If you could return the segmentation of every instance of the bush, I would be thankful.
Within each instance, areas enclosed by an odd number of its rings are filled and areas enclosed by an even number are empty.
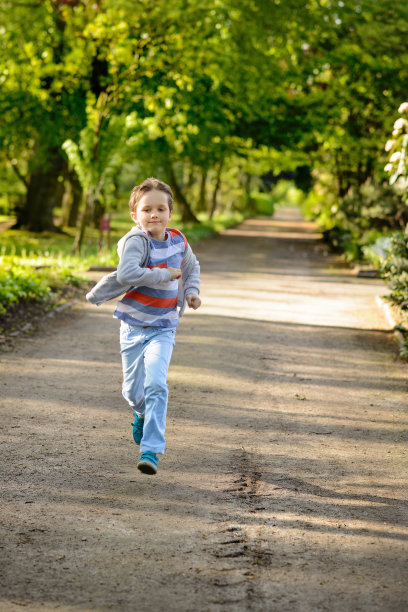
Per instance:
[[[387,299],[399,307],[404,311],[408,311],[408,225],[404,232],[396,232],[392,235],[386,238],[380,238],[369,248],[365,249],[364,253],[369,260],[380,269],[383,277],[388,281],[391,291]]]
[[[389,284],[391,289],[390,300],[404,311],[408,311],[408,227],[404,232],[400,232],[391,237],[389,243],[389,252],[388,256],[384,261],[381,268],[383,273]]]
[[[65,286],[81,287],[86,281],[66,265],[61,265],[50,259],[48,263],[44,263],[44,259],[34,258],[29,260],[16,256],[2,256],[0,260],[0,314],[6,313],[9,305],[25,301],[38,302],[53,302],[56,293]]]
[[[253,207],[257,214],[268,216],[272,216],[274,212],[274,201],[271,194],[257,192],[250,195],[254,205]]]
[[[33,275],[31,267],[19,263],[19,258],[15,257],[1,257],[0,282],[0,313],[6,313],[6,307],[10,304],[19,302],[23,300],[30,300],[37,301],[45,299],[51,291],[45,279],[44,278]]]
[[[349,261],[361,260],[366,249],[382,236],[387,236],[404,227],[407,219],[407,212],[406,207],[400,198],[388,184],[378,185],[368,181],[358,189],[351,189],[341,202],[336,202],[328,197],[326,201],[323,193],[320,197],[314,192],[308,196],[307,205],[304,209],[307,215],[315,218],[327,241],[337,250],[343,253]]]

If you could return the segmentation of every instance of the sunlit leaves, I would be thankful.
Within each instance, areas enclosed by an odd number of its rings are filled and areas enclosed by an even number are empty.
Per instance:
[[[401,115],[395,122],[393,126],[392,138],[386,142],[385,149],[389,154],[389,160],[385,167],[385,171],[389,173],[390,177],[390,184],[395,186],[399,193],[403,196],[408,206],[408,102],[404,102],[400,106],[398,110]]]

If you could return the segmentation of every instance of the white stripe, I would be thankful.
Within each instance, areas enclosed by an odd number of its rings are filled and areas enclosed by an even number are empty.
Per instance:
[[[158,261],[163,259],[167,259],[175,254],[184,252],[185,248],[184,240],[183,242],[173,245],[163,249],[156,248],[152,245],[150,257],[152,261]]]
[[[161,290],[165,291],[169,291],[178,292],[178,279],[174,279],[170,281],[165,281],[158,283],[155,284],[152,288]]]

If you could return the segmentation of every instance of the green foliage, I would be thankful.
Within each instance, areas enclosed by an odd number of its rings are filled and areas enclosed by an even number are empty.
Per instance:
[[[302,207],[305,201],[305,195],[303,191],[295,186],[294,181],[284,180],[280,180],[273,188],[270,194],[274,207],[278,208],[282,206],[288,206]]]
[[[401,1],[390,3],[386,0],[375,2],[319,3],[308,13],[314,24],[312,29],[304,22],[310,33],[302,43],[304,54],[299,53],[299,68],[304,74],[302,93],[306,110],[314,129],[305,133],[305,145],[310,154],[315,186],[305,205],[308,214],[316,218],[330,240],[341,249],[346,249],[350,258],[360,258],[362,246],[367,245],[383,232],[389,233],[395,227],[404,227],[403,201],[397,192],[385,187],[383,143],[391,128],[394,110],[406,95],[406,80],[408,76],[408,55],[403,41],[408,31],[408,5]]]
[[[400,355],[403,359],[408,360],[408,333],[405,327],[402,331],[403,339],[403,343],[401,347],[400,348]]]
[[[80,133],[77,143],[71,140],[65,141],[62,146],[68,157],[70,163],[75,170],[84,190],[92,190],[95,198],[99,197],[102,190],[106,193],[112,186],[112,182],[118,171],[126,160],[126,154],[129,154],[137,136],[138,123],[135,114],[126,116],[114,115],[110,117],[107,107],[107,99],[106,95],[101,95],[96,103],[91,97],[87,110],[87,124]]]
[[[55,2],[47,1],[26,5],[21,3],[3,2],[0,11],[2,26],[0,52],[1,93],[0,98],[0,111],[4,120],[0,129],[0,140],[2,153],[6,158],[15,160],[23,174],[42,164],[47,164],[50,149],[59,147],[67,137],[73,137],[83,123],[83,78],[87,71],[91,57],[87,54],[78,36],[79,32],[72,29],[72,22],[67,21]]]
[[[269,173],[292,172],[299,166],[313,167],[314,190],[303,205],[339,247],[346,249],[349,257],[360,257],[362,247],[405,223],[403,175],[395,177],[393,195],[384,189],[384,138],[391,131],[393,111],[405,97],[408,74],[408,4],[402,0],[351,0],[347,2],[241,0],[152,3],[148,0],[115,0],[72,2],[48,0],[33,3],[3,2],[1,7],[0,78],[0,110],[3,120],[0,130],[0,206],[6,212],[22,201],[34,169],[49,165],[51,152],[63,147],[85,190],[84,226],[91,223],[93,207],[121,208],[122,194],[151,174],[168,181],[172,173],[193,214],[236,211],[244,215],[252,209],[270,215],[277,196],[251,195],[265,192],[261,177]],[[390,154],[404,153],[407,143],[397,135]],[[285,196],[302,199],[288,190]],[[85,239],[82,248],[87,257],[88,247]],[[83,242],[83,227],[76,242]]]
[[[408,226],[404,232],[396,232],[387,238],[381,238],[370,248],[365,251],[366,255],[374,264],[378,266],[383,276],[388,282],[391,292],[387,298],[394,304],[399,307],[404,311],[408,311]]]
[[[50,289],[43,275],[34,277],[32,267],[20,263],[18,258],[15,257],[1,258],[0,279],[0,313],[5,313],[8,305],[14,303],[25,300],[39,301],[44,299],[50,294]]]
[[[16,256],[25,259],[36,259],[45,265],[49,264],[69,267],[80,273],[86,270],[91,265],[117,265],[117,256],[114,246],[108,252],[105,248],[102,253],[98,254],[99,231],[95,230],[88,230],[88,238],[84,245],[81,257],[72,255],[72,242],[75,228],[65,228],[65,233],[44,233],[38,234],[26,231],[8,230],[0,233],[0,256]],[[117,221],[117,227],[112,230],[112,241],[113,245],[129,228],[129,223]]]
[[[270,192],[251,192],[251,199],[253,203],[253,211],[255,214],[271,216],[274,214],[275,210],[282,206],[293,206],[297,207],[301,206],[305,198],[304,193],[299,189],[297,189],[292,181],[284,180],[279,180]]]
[[[362,259],[364,248],[374,243],[380,236],[388,235],[403,224],[406,208],[399,195],[395,193],[394,189],[385,183],[379,185],[367,179],[366,183],[357,188],[351,188],[342,200],[337,200],[333,197],[327,196],[325,190],[321,193],[314,191],[310,193],[302,207],[306,216],[315,218],[326,238],[336,249],[346,254],[347,259],[351,261]]]
[[[9,305],[25,301],[44,302],[52,302],[55,296],[53,293],[66,286],[81,287],[85,281],[65,263],[61,264],[50,258],[7,256],[1,256],[0,261],[0,314],[5,314]]]
[[[385,150],[389,153],[389,160],[385,167],[385,171],[389,173],[390,177],[389,182],[393,185],[396,192],[400,194],[406,208],[408,207],[408,102],[405,102],[400,105],[398,111],[402,116],[395,121],[392,133],[392,139],[388,140],[385,146]]]
[[[392,133],[392,138],[387,141],[385,148],[389,155],[389,160],[385,167],[385,171],[390,174],[390,183],[403,204],[399,217],[401,221],[406,223],[404,231],[397,231],[387,238],[379,238],[371,248],[365,250],[365,254],[381,271],[383,276],[388,282],[391,291],[387,298],[393,304],[403,313],[408,313],[408,222],[408,163],[408,102],[403,102],[398,110],[402,116],[395,121]],[[400,352],[402,356],[408,357],[408,339],[406,330],[402,329],[404,341],[404,345]]]
[[[408,328],[407,330],[408,316],[408,225],[404,232],[399,231],[388,237],[381,237],[371,246],[364,249],[366,258],[373,263],[374,266],[380,270],[383,276],[388,282],[391,291],[385,298],[398,309],[402,323],[396,327],[400,332],[401,341],[399,353],[402,358],[408,359]]]
[[[274,201],[270,194],[257,192],[251,194],[251,199],[253,203],[256,213],[263,215],[272,216],[274,211]]]

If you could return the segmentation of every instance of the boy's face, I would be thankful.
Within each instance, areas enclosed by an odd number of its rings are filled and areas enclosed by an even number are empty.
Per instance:
[[[159,240],[164,240],[166,228],[171,217],[171,213],[168,202],[168,196],[165,192],[157,190],[151,190],[143,195],[143,197],[138,201],[136,212],[131,214],[132,219],[141,226],[144,230],[149,232],[154,239]]]

